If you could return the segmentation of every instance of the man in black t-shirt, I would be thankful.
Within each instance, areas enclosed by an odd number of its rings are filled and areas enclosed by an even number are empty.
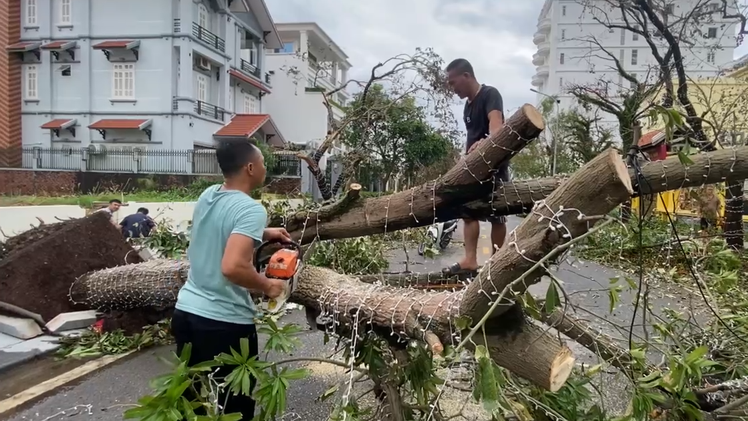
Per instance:
[[[466,150],[468,154],[473,151],[482,140],[502,129],[504,121],[502,97],[496,88],[480,84],[476,79],[473,67],[466,59],[455,59],[446,68],[449,86],[462,99],[466,99],[463,118],[467,132]],[[480,235],[480,225],[478,220],[464,220],[464,233],[465,257],[448,268],[444,269],[445,273],[450,275],[467,272],[472,274],[478,269],[477,252],[478,239]],[[502,216],[496,216],[485,219],[492,224],[491,236],[494,252],[503,245],[506,235],[506,218]],[[507,162],[498,167],[494,175],[494,180],[496,184],[509,180],[509,166]]]

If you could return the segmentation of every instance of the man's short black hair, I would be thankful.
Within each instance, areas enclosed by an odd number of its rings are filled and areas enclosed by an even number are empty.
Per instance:
[[[121,200],[117,199],[113,199],[109,201],[109,204],[116,203],[121,205],[122,204]]]
[[[240,141],[227,141],[221,142],[216,151],[217,160],[224,176],[226,177],[234,175],[243,167],[254,161],[261,152],[256,146],[245,140]]]
[[[449,63],[446,69],[447,72],[456,71],[460,73],[460,74],[467,73],[471,76],[475,77],[474,69],[473,68],[469,61],[463,58],[458,58]]]
[[[136,211],[145,215],[146,215],[150,212],[149,211],[147,208],[143,207],[140,208]]]

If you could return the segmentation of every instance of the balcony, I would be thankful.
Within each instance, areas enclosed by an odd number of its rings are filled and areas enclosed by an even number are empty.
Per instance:
[[[218,50],[218,51],[225,52],[225,41],[210,31],[194,22],[193,21],[192,31],[192,35],[199,40],[204,43]]]
[[[538,30],[543,33],[545,34],[549,34],[551,30],[552,24],[551,19],[549,18],[543,18],[538,24]]]
[[[240,59],[240,69],[244,72],[258,79],[258,80],[262,80],[261,75],[260,69],[258,67],[243,59]]]
[[[551,48],[550,42],[546,41],[544,41],[538,45],[538,54],[542,56],[547,56],[550,51],[550,46]]]
[[[545,64],[541,65],[536,68],[536,75],[542,78],[548,76],[549,72],[549,66]]]
[[[537,53],[533,55],[532,62],[534,65],[538,66],[542,65],[545,61],[543,56]]]
[[[194,110],[196,114],[211,118],[217,120],[224,122],[226,116],[229,112],[215,105],[204,102],[199,100],[194,102]]]
[[[531,80],[532,85],[538,87],[543,85],[543,79],[536,75],[535,74],[532,78],[532,82]]]
[[[534,35],[533,39],[533,43],[536,45],[540,45],[539,44],[546,41],[546,35],[540,32],[536,32]]]

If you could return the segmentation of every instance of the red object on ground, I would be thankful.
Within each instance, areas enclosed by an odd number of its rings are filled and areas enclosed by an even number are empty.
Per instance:
[[[104,319],[100,319],[91,325],[91,329],[95,332],[100,334],[103,333],[104,323]]]

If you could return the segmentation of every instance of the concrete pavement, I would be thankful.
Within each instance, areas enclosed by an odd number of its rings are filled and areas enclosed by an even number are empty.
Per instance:
[[[115,363],[68,386],[54,390],[46,397],[11,414],[0,415],[0,419],[49,421],[67,419],[120,420],[123,411],[148,391],[148,380],[165,371],[165,366],[155,357],[168,355],[173,349],[166,347],[143,352],[122,362]],[[572,302],[602,317],[597,318],[588,313],[580,314],[615,337],[627,339],[623,329],[628,329],[633,313],[632,293],[622,293],[619,301],[611,315],[608,294],[612,279],[625,275],[593,263],[586,263],[573,259],[560,264],[555,273],[563,282],[563,286]],[[323,364],[306,364],[312,372],[311,377],[293,385],[289,393],[287,420],[298,419],[313,421],[327,419],[330,402],[318,403],[316,398],[342,377],[342,371]],[[409,270],[417,272],[435,271],[457,260],[462,253],[461,228],[453,244],[435,259],[426,259],[418,256],[414,248],[409,251]],[[604,374],[600,379],[607,408],[622,411],[626,402],[625,383],[616,376]],[[304,332],[300,338],[304,345],[292,356],[297,357],[330,357],[333,353],[333,341],[324,346],[322,333]],[[685,310],[693,299],[682,292],[658,288],[650,291],[649,300],[652,306]],[[489,225],[483,223],[479,251],[480,262],[484,262],[490,257]],[[594,355],[574,342],[569,342],[579,362],[594,364],[598,362]],[[404,270],[406,254],[401,250],[392,251],[390,271]],[[286,317],[286,321],[306,326],[303,312],[297,311]],[[543,297],[550,282],[546,280],[530,288],[533,294]],[[522,220],[512,216],[509,220],[509,230],[513,229]],[[636,331],[641,332],[641,318],[637,316]]]

